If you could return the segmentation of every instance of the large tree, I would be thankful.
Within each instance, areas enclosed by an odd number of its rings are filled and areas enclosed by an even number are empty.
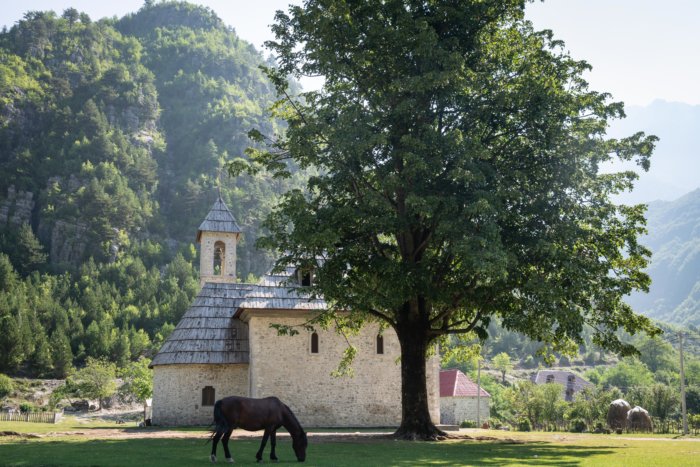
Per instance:
[[[278,11],[273,29],[277,39],[267,45],[277,53],[279,68],[270,72],[282,96],[275,113],[285,117],[289,127],[282,137],[251,130],[250,137],[269,144],[232,163],[231,171],[271,169],[284,176],[288,162],[318,169],[305,191],[291,191],[268,219],[269,236],[260,243],[282,252],[277,265],[293,263],[315,268],[314,291],[322,294],[339,310],[351,310],[351,319],[375,319],[396,330],[401,347],[402,423],[395,435],[411,439],[430,439],[440,434],[429,418],[425,358],[444,337],[473,332],[485,339],[490,316],[500,315],[504,326],[543,342],[548,350],[562,350],[579,341],[584,325],[594,328],[596,344],[621,353],[634,352],[617,338],[616,330],[656,332],[654,327],[621,300],[629,291],[648,288],[649,278],[641,272],[650,254],[636,239],[644,229],[643,206],[617,206],[609,197],[631,187],[635,173],[602,174],[599,167],[614,158],[637,161],[645,170],[656,138],[639,133],[619,141],[604,137],[610,119],[624,116],[622,104],[609,102],[610,95],[591,91],[581,74],[590,66],[571,58],[549,31],[536,31],[524,17],[524,0],[375,0],[309,0],[285,13]],[[323,89],[293,97],[286,88],[284,76],[323,75]]]

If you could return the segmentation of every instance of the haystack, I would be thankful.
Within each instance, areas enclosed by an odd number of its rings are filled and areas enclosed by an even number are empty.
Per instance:
[[[652,431],[652,422],[648,412],[644,409],[638,406],[636,406],[627,413],[627,429],[634,431]]]
[[[626,401],[622,399],[617,399],[610,403],[607,415],[607,423],[611,430],[622,429],[626,428],[627,419],[627,415],[631,408],[630,404]]]

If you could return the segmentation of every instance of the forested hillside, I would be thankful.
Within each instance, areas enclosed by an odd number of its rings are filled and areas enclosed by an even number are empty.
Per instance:
[[[672,202],[655,202],[650,204],[647,215],[648,223],[648,235],[641,241],[653,251],[652,259],[648,272],[653,280],[648,294],[636,293],[629,301],[637,311],[659,320],[679,324],[696,326],[700,325],[700,190],[696,190]]]
[[[299,184],[300,173],[285,181],[264,176],[218,177],[226,157],[240,156],[250,143],[246,134],[253,127],[269,133],[280,131],[265,112],[277,96],[258,67],[265,62],[261,54],[241,39],[209,9],[180,2],[147,3],[140,11],[122,18],[94,20],[71,8],[59,16],[51,12],[31,12],[13,27],[0,33],[0,280],[0,371],[27,371],[34,374],[63,376],[69,367],[92,355],[122,362],[151,352],[179,319],[198,289],[194,243],[196,229],[217,196],[217,180],[221,179],[221,194],[245,232],[238,253],[238,271],[242,278],[260,274],[271,265],[269,254],[254,248],[260,222],[275,203],[277,195]]]

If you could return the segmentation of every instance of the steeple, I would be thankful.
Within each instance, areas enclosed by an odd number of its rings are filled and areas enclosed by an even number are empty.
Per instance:
[[[202,284],[206,282],[223,282],[227,283],[236,282],[236,252],[237,242],[242,231],[219,193],[218,198],[198,229],[196,240],[201,243],[200,260],[200,280]]]

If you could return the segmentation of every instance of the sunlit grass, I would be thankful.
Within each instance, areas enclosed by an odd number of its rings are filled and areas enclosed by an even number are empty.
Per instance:
[[[473,437],[482,436],[498,438],[494,440],[451,440],[439,442],[407,442],[376,438],[339,440],[322,435],[313,436],[314,430],[310,430],[310,442],[306,465],[331,466],[479,465],[490,466],[512,465],[553,466],[651,466],[700,465],[700,440],[679,440],[657,435],[603,435],[556,433],[515,433],[481,430],[467,430],[461,432]],[[39,465],[98,465],[102,466],[145,465],[183,466],[200,465],[207,462],[210,446],[202,437],[205,429],[199,426],[183,438],[131,439],[94,439],[90,437],[89,428],[103,428],[116,426],[97,422],[87,425],[68,419],[63,422],[68,431],[80,431],[87,434],[56,437],[46,435],[38,439],[11,437],[0,438],[0,465],[34,466]],[[231,450],[238,465],[253,465],[260,440],[253,438],[231,440]],[[284,436],[278,440],[277,452],[281,463],[296,463],[288,437]],[[24,424],[37,428],[47,426],[54,427],[43,431],[35,429],[27,430],[36,433],[58,431],[56,425],[36,424]],[[2,422],[0,429],[20,432],[16,422],[9,428]],[[219,458],[223,461],[223,451],[219,448]]]

